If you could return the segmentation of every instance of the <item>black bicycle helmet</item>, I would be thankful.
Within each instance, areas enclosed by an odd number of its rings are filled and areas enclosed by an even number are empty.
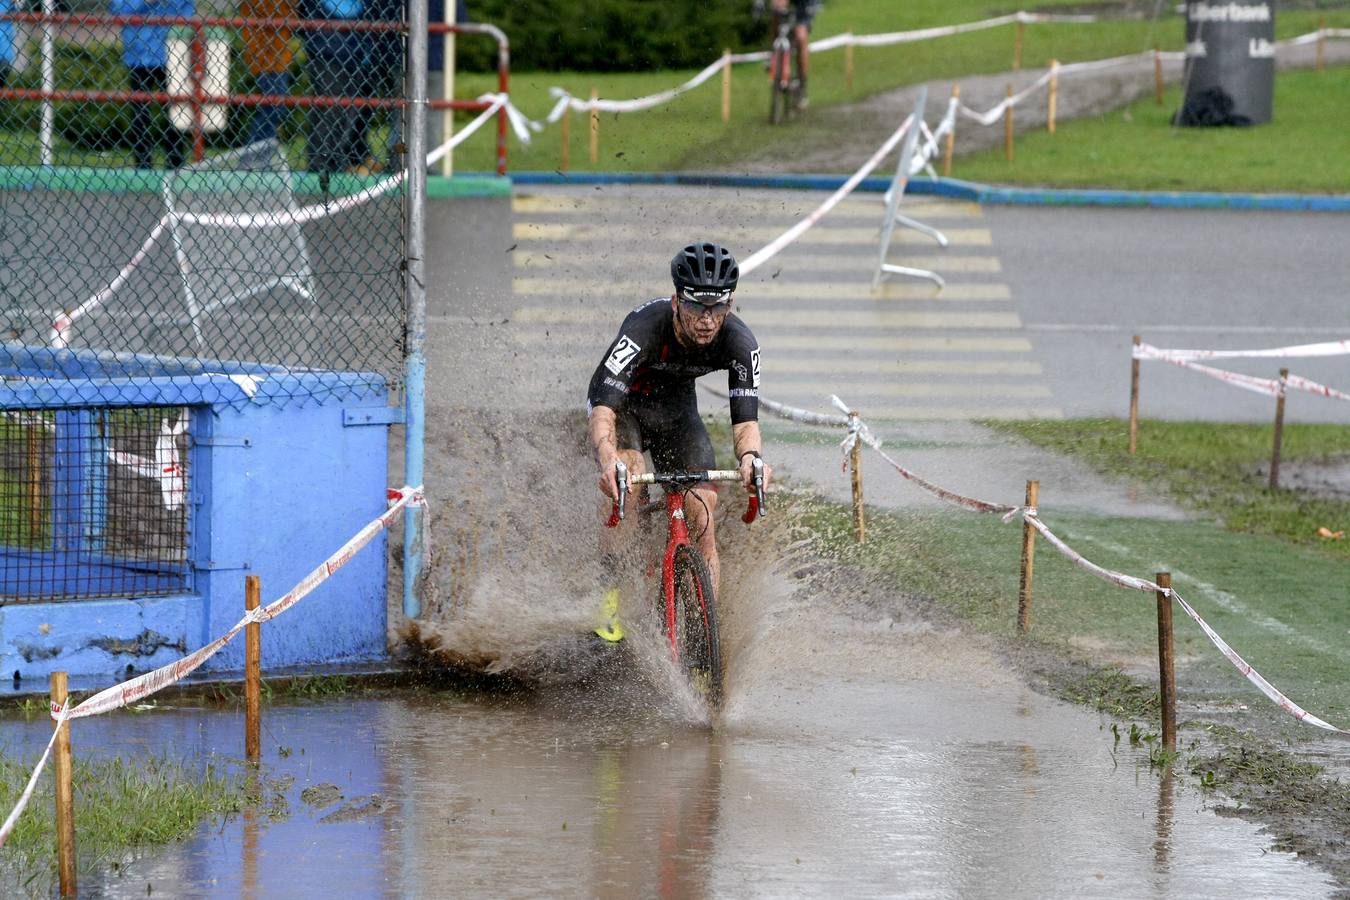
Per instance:
[[[712,241],[688,244],[671,260],[671,273],[675,288],[682,293],[686,291],[702,293],[729,294],[737,288],[739,269],[735,258],[727,249]]]

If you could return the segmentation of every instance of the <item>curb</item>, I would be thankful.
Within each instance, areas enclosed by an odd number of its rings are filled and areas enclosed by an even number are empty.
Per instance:
[[[995,186],[947,178],[917,178],[910,181],[906,193],[952,198],[993,205],[1030,206],[1066,206],[1283,211],[1350,212],[1350,195],[1250,194],[1246,193],[1134,191],[1099,189],[1050,189]],[[631,184],[811,190],[835,190],[848,179],[842,175],[732,175],[689,173],[594,173],[518,172],[509,176],[514,185],[608,185]],[[863,180],[856,190],[883,194],[890,186],[892,178],[875,176]]]

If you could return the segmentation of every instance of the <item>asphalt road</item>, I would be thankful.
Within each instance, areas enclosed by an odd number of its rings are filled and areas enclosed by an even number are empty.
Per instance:
[[[910,199],[910,213],[944,230],[953,241],[945,251],[914,231],[900,236],[890,260],[934,267],[948,279],[937,295],[923,282],[892,278],[872,293],[881,209],[875,197],[852,197],[799,242],[742,282],[738,310],[760,337],[765,359],[764,397],[819,410],[832,392],[876,418],[893,422],[997,417],[1126,416],[1132,334],[1163,347],[1266,348],[1343,338],[1350,334],[1344,301],[1350,219],[1336,214],[1159,210],[985,207]],[[696,237],[718,237],[746,257],[825,199],[819,193],[621,186],[518,189],[510,210],[503,201],[464,201],[432,215],[429,237],[430,390],[484,395],[491,402],[542,408],[580,407],[590,372],[629,308],[669,291],[666,261],[679,246]],[[1271,400],[1165,364],[1144,363],[1141,409],[1145,417],[1263,422],[1274,414]],[[1283,361],[1295,372],[1342,389],[1350,388],[1350,368],[1343,357]],[[1345,421],[1350,411],[1335,401],[1299,394],[1288,401],[1290,421]],[[1282,362],[1273,360],[1233,360],[1224,367],[1273,378]],[[525,379],[531,390],[502,392],[499,385]]]

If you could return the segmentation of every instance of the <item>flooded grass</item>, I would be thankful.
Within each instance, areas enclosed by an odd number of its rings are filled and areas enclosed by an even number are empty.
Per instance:
[[[135,758],[85,759],[75,756],[73,776],[75,804],[77,863],[81,875],[110,867],[115,870],[136,850],[185,839],[194,833],[202,822],[240,811],[246,796],[239,779],[219,762],[200,762],[194,764],[165,755]],[[54,795],[50,764],[38,784],[31,804],[18,821],[0,860],[0,894],[46,895],[52,891],[56,876],[56,852]],[[0,805],[7,810],[13,807],[31,774],[35,758],[17,758],[0,753]]]
[[[1297,723],[1259,694],[1180,611],[1174,612],[1179,695],[1179,754],[1167,754],[1159,744],[1155,606],[1153,595],[1125,591],[1090,577],[1041,542],[1037,553],[1031,635],[1016,635],[1021,528],[966,511],[892,513],[868,508],[866,544],[855,543],[849,509],[811,494],[795,493],[778,507],[793,518],[796,536],[817,554],[928,600],[974,630],[1004,638],[1011,658],[1062,698],[1091,707],[1121,722],[1110,727],[1116,741],[1146,746],[1151,765],[1190,773],[1199,788],[1217,791],[1221,810],[1261,821],[1276,835],[1277,847],[1313,857],[1341,880],[1349,879],[1350,788],[1307,755],[1324,733]],[[1290,541],[1271,526],[1258,533],[1237,533],[1207,521],[1160,521],[1056,513],[1052,485],[1042,485],[1041,517],[1067,542],[1097,564],[1143,577],[1170,570],[1176,587],[1247,661],[1302,706],[1340,726],[1350,719],[1343,687],[1350,679],[1343,636],[1350,632],[1350,612],[1328,594],[1328,586],[1346,584],[1346,561],[1341,553]],[[1133,462],[1116,451],[1121,423],[1034,423],[1037,441],[1058,450],[1079,445],[1089,460],[1113,459],[1099,468],[1114,474],[1147,472],[1202,514],[1258,502],[1266,492],[1253,471],[1267,448],[1258,427],[1222,426],[1223,434],[1204,436],[1213,426],[1153,422],[1150,453]],[[1350,428],[1307,426],[1288,445],[1294,460],[1341,454],[1350,443]],[[1280,497],[1291,511],[1301,500]]]

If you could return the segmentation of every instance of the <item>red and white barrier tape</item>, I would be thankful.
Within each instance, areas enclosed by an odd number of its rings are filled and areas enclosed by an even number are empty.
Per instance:
[[[1154,582],[1105,568],[1088,560],[1051,531],[1040,518],[1038,509],[997,504],[963,496],[934,484],[906,469],[879,448],[879,441],[858,435],[867,443],[903,477],[940,498],[972,511],[1001,514],[1005,524],[1019,515],[1074,565],[1097,578],[1129,590],[1154,593],[1165,590]],[[1350,735],[1350,731],[1339,728],[1308,712],[1275,687],[1240,656],[1174,589],[1167,588],[1166,593],[1177,602],[1235,668],[1275,704],[1300,721],[1331,732]],[[825,416],[762,399],[760,403],[785,418],[806,423],[850,427],[851,435],[858,432],[860,423],[853,417]],[[832,395],[830,400],[838,407],[847,411],[848,406]],[[712,393],[724,396],[715,390],[709,389]]]
[[[1265,351],[1174,351],[1160,350],[1145,343],[1134,347],[1133,358],[1141,360],[1160,361],[1188,369],[1246,390],[1274,397],[1284,394],[1288,387],[1326,398],[1350,401],[1350,394],[1291,373],[1284,380],[1257,377],[1216,368],[1191,361],[1197,358],[1209,358],[1209,354],[1217,356],[1280,356],[1279,350]],[[1287,353],[1288,356],[1322,356],[1339,355],[1350,351],[1332,349],[1350,342],[1338,342],[1283,348],[1287,351],[1309,351]]]
[[[789,245],[817,223],[824,216],[857,187],[901,141],[910,127],[914,126],[915,118],[912,113],[877,151],[839,188],[816,209],[767,245],[754,253],[740,264],[741,275],[749,274]]]
[[[158,669],[98,692],[72,708],[68,702],[63,708],[52,707],[52,718],[57,724],[47,748],[34,771],[19,802],[0,829],[0,847],[6,841],[15,823],[30,799],[33,788],[49,756],[59,730],[70,720],[106,713],[144,698],[184,678],[221,649],[249,624],[269,621],[287,610],[325,581],[348,562],[380,532],[392,524],[401,510],[410,504],[425,505],[422,488],[406,486],[388,491],[390,505],[384,514],[373,520],[278,600],[249,612],[224,634],[198,650]]]
[[[1252,350],[1164,349],[1143,342],[1132,347],[1132,358],[1143,360],[1187,360],[1233,358],[1299,358],[1350,355],[1350,339],[1338,341],[1288,346],[1275,348]]]

